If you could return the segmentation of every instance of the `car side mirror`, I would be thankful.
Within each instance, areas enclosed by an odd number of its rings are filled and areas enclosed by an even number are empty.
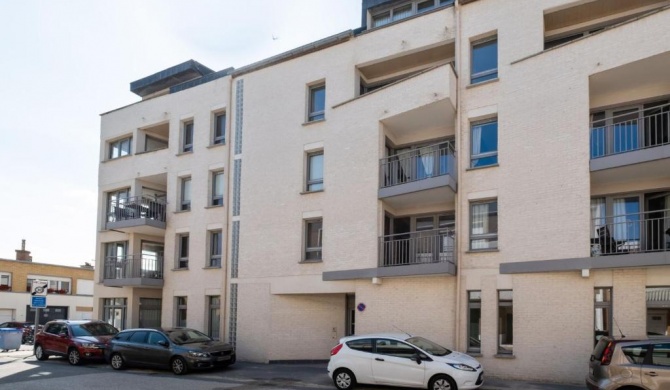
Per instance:
[[[422,361],[422,359],[419,353],[415,353],[412,357],[412,360],[416,361],[416,363],[420,365]]]
[[[168,342],[164,340],[161,340],[156,343],[159,345],[167,348],[169,345],[169,343]]]

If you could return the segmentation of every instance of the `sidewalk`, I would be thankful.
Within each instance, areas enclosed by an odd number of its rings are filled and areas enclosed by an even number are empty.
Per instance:
[[[33,345],[24,344],[20,346],[18,351],[14,349],[8,351],[4,351],[0,350],[0,363],[6,363],[15,360],[23,359],[29,357],[33,355]]]

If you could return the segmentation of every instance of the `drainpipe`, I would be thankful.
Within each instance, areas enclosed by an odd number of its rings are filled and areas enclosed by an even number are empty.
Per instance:
[[[459,237],[456,247],[458,251],[456,270],[456,304],[455,327],[456,349],[465,351],[462,344],[462,339],[460,338],[461,324],[461,284],[462,274],[461,267],[463,251],[458,243],[463,241],[462,237],[463,213],[459,211],[456,225],[457,237]],[[465,90],[461,87],[463,74],[461,70],[461,66],[456,67],[459,76],[457,80],[457,92],[456,131],[458,148],[456,158],[458,170],[457,175],[461,178],[460,171],[463,170],[462,164],[458,159],[463,146],[461,130],[461,117],[462,109],[460,91]],[[463,63],[461,39],[461,23],[460,0],[454,2],[454,10],[456,18],[455,48],[456,54],[456,60],[455,65],[459,65],[459,63]],[[456,211],[461,210],[460,199],[460,195],[458,192],[455,197],[456,199]]]

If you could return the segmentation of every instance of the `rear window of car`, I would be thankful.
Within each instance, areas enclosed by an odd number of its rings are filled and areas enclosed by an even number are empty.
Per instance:
[[[624,355],[630,363],[637,364],[642,364],[646,356],[648,348],[648,345],[640,345],[636,346],[626,346],[621,348]]]
[[[346,342],[346,345],[351,349],[364,352],[372,352],[373,348],[372,347],[372,340],[370,339],[360,339],[358,340],[354,340]]]

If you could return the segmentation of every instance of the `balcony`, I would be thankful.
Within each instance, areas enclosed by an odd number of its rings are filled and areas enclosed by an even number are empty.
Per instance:
[[[393,207],[400,208],[419,202],[423,205],[435,205],[446,202],[453,202],[457,191],[456,159],[453,145],[449,142],[442,142],[395,155],[382,158],[380,162],[380,188],[378,194],[379,198],[384,200]]]
[[[591,257],[614,255],[660,252],[670,252],[670,209],[624,214],[610,217],[593,218],[592,223],[592,230],[595,237],[591,238]]]
[[[132,255],[112,257],[106,257],[104,266],[103,283],[105,286],[118,287],[129,286],[134,287],[157,288],[162,288],[163,284],[163,258],[160,256],[148,255]]]
[[[111,202],[108,208],[108,216],[106,227],[109,230],[117,230],[129,233],[136,233],[152,235],[163,235],[166,225],[166,205],[164,201],[146,196],[139,196],[126,198],[121,197]]]

